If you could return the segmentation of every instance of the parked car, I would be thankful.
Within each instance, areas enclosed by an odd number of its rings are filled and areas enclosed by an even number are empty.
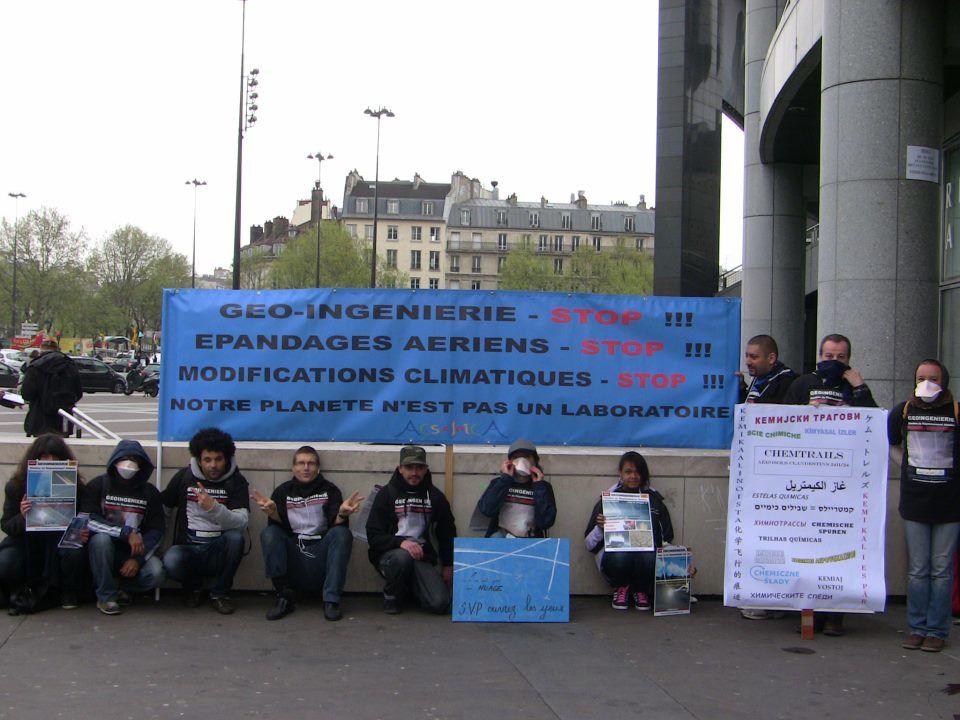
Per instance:
[[[19,369],[7,364],[4,362],[0,362],[0,388],[9,389],[14,389],[18,387],[20,380],[20,373]]]
[[[95,358],[74,356],[72,358],[78,369],[80,376],[82,390],[86,393],[104,392],[121,393],[125,392],[126,382],[124,376],[111,369],[104,361]]]
[[[0,350],[0,361],[1,361],[9,366],[19,370],[27,358],[22,351],[16,349],[4,348]]]

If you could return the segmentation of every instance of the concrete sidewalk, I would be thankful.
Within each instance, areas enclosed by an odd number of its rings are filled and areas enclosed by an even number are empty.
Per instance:
[[[263,620],[272,598],[262,593],[235,596],[236,615],[220,617],[207,605],[191,610],[181,606],[177,595],[167,592],[158,604],[141,599],[120,617],[101,616],[91,604],[73,612],[56,609],[28,617],[0,616],[0,718],[253,718],[462,719],[475,720],[513,719],[738,718],[953,718],[960,710],[960,696],[942,693],[947,683],[960,683],[960,651],[950,646],[941,654],[902,650],[905,606],[894,604],[881,616],[847,616],[848,636],[803,643],[796,631],[797,617],[751,623],[717,601],[700,601],[691,616],[655,618],[648,613],[610,610],[608,598],[573,598],[570,624],[543,625],[463,624],[411,610],[395,617],[382,614],[379,596],[347,595],[341,623],[325,622],[318,602],[301,603],[295,613],[275,623]],[[814,654],[795,654],[786,648],[813,648]]]

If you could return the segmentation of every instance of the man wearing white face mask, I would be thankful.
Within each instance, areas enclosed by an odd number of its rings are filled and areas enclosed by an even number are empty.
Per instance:
[[[522,438],[515,441],[509,448],[507,459],[502,462],[500,476],[493,479],[479,500],[477,510],[491,520],[484,537],[546,537],[546,531],[555,523],[557,510],[552,486],[544,478],[537,449],[531,441]]]
[[[904,649],[939,652],[944,648],[951,624],[951,604],[953,563],[960,527],[960,478],[958,474],[960,447],[957,404],[948,388],[949,376],[947,370],[937,359],[926,359],[919,363],[915,372],[916,387],[913,396],[893,409],[888,418],[888,437],[891,445],[903,445],[899,510],[904,522],[908,563],[907,607],[910,636],[901,644]]]
[[[158,489],[148,481],[155,467],[138,441],[120,440],[109,460],[106,472],[85,485],[80,503],[80,511],[90,513],[88,550],[90,567],[94,580],[98,608],[103,614],[114,615],[121,613],[120,602],[129,602],[128,592],[145,592],[160,586],[165,576],[162,563],[155,553],[163,539],[164,517]]]

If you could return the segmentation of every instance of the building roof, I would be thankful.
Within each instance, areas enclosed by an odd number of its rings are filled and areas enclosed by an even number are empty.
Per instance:
[[[421,182],[416,185],[413,181],[380,181],[378,195],[382,198],[406,198],[443,200],[449,192],[451,187],[451,183],[437,183]],[[359,180],[350,193],[350,197],[374,197],[374,183],[363,180]]]

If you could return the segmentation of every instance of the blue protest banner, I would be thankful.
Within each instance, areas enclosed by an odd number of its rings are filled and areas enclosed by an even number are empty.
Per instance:
[[[164,336],[159,431],[160,440],[186,440],[202,427],[217,425],[239,440],[292,440],[494,444],[529,435],[541,444],[729,448],[737,389],[733,374],[739,354],[739,300],[726,298],[669,298],[549,293],[318,289],[263,291],[166,290],[164,297]]]
[[[454,546],[454,576],[452,620],[462,622],[569,622],[569,539],[456,538]]]

